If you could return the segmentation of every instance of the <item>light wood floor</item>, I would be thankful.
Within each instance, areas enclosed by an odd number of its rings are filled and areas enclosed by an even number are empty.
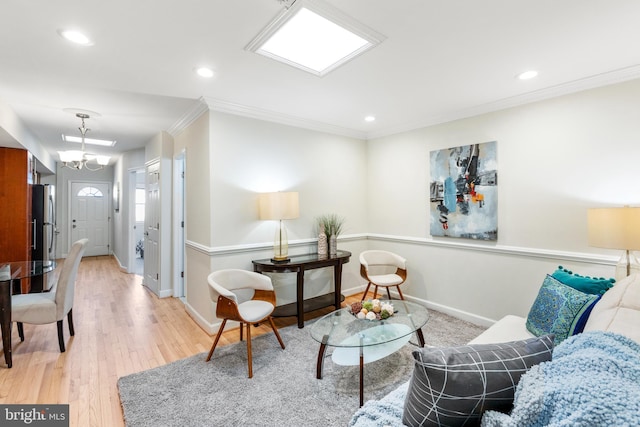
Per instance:
[[[12,333],[13,353],[13,367],[7,370],[3,357],[0,366],[0,404],[46,404],[65,403],[70,405],[70,426],[123,426],[124,422],[117,389],[117,381],[119,377],[158,366],[209,350],[213,339],[188,316],[182,303],[176,298],[159,299],[144,287],[139,276],[122,273],[113,257],[85,257],[81,262],[78,273],[73,311],[75,330],[75,337],[69,338],[66,318],[64,324],[67,352],[59,353],[56,325],[24,325],[25,341],[21,343],[15,326]],[[224,333],[219,346],[238,341],[239,335],[236,329]],[[297,323],[294,317],[276,319],[277,327],[283,327]],[[267,325],[252,329],[252,336],[272,331]],[[320,316],[331,309],[326,309],[306,314],[306,319]],[[360,294],[347,298],[346,303],[360,299]]]

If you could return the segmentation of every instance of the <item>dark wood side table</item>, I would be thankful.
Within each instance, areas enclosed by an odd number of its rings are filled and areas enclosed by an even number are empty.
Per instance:
[[[6,363],[8,368],[12,368],[11,326],[11,297],[12,293],[20,293],[19,281],[23,279],[37,276],[41,276],[56,269],[56,261],[20,261],[13,262],[0,263],[0,267],[9,266],[9,273],[10,277],[0,279],[0,322],[2,334],[3,348]],[[50,288],[38,290],[39,291],[50,291]]]
[[[299,329],[304,327],[304,313],[334,304],[336,310],[340,309],[343,298],[341,292],[342,265],[350,261],[351,253],[347,251],[338,250],[335,256],[320,256],[316,254],[310,254],[291,256],[289,262],[275,262],[270,259],[253,260],[254,271],[261,273],[271,272],[282,273],[296,273],[297,277],[296,285],[296,303],[289,304],[277,307],[272,315],[277,317],[292,316],[297,316]],[[306,300],[304,300],[304,271],[325,267],[334,267],[334,278],[335,292]]]

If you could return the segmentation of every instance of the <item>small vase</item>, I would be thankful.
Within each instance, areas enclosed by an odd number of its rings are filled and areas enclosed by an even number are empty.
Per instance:
[[[322,231],[321,231],[318,237],[318,246],[317,251],[319,256],[327,256],[328,254],[328,243],[326,234]]]
[[[330,256],[334,256],[337,255],[337,236],[333,235],[332,234],[329,238],[329,254]]]

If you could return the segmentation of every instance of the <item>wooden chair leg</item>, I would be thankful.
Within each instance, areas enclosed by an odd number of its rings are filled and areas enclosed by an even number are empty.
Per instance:
[[[243,323],[240,323],[240,341],[243,341]]]
[[[279,342],[282,349],[285,349],[285,346],[277,329],[273,320],[271,316],[268,318],[272,328]]]
[[[74,336],[75,334],[73,322],[72,311],[72,309],[71,308],[67,316],[68,318],[68,324],[70,335],[70,336]]]
[[[378,286],[376,285],[375,284],[374,295],[373,299],[377,299],[378,297]]]
[[[361,299],[361,301],[364,301],[371,285],[371,282],[368,282],[368,284],[365,290]]]
[[[58,336],[60,351],[62,353],[66,352],[65,351],[64,339],[63,328],[63,321],[58,319],[57,324]]]
[[[389,285],[388,287],[387,285],[386,290],[388,297],[389,300],[393,299],[391,297],[391,296],[389,288]]]
[[[17,322],[17,327],[19,335],[21,341],[24,342],[24,336],[23,323],[21,322]]]
[[[207,363],[210,360],[219,340],[222,334],[224,328],[227,321],[227,319],[224,319],[220,327],[213,344],[208,355],[206,359]]]
[[[248,365],[248,378],[252,378],[253,375],[252,370],[252,359],[251,338],[251,330],[250,324],[246,323],[247,335],[247,343]]]
[[[400,299],[404,300],[403,294],[402,293],[400,289],[400,288],[399,284],[398,286],[395,287],[397,287],[400,298]]]

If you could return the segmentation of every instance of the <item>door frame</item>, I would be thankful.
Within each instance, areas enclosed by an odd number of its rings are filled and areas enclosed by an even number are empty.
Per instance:
[[[74,196],[72,189],[74,184],[82,183],[93,184],[105,184],[107,187],[107,224],[108,246],[109,247],[108,256],[113,255],[113,247],[112,224],[113,217],[112,214],[112,189],[113,183],[110,181],[103,181],[82,179],[70,180],[66,181],[68,186],[67,191],[68,196],[67,199],[67,247],[69,251],[72,246],[72,201]]]
[[[145,167],[139,167],[137,168],[130,168],[128,171],[128,201],[127,201],[129,209],[128,216],[128,225],[129,223],[127,240],[128,260],[128,266],[127,273],[135,273],[135,255],[136,257],[135,247],[137,242],[135,241],[136,235],[133,227],[136,225],[135,215],[136,201],[137,177],[137,173],[145,173]],[[143,268],[143,283],[144,281],[144,266]]]
[[[186,165],[186,150],[184,149],[174,157],[173,178],[173,234],[174,238],[173,257],[173,269],[174,279],[173,296],[177,298],[186,297],[186,288],[184,285],[186,280],[185,255],[186,225],[186,205],[185,201],[186,193],[185,183]]]

